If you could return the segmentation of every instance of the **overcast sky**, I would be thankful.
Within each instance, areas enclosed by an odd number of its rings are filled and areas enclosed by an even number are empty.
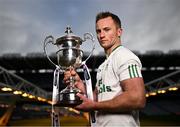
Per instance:
[[[0,0],[0,55],[7,53],[18,53],[25,54],[33,52],[43,52],[43,41],[46,36],[52,35],[56,38],[63,36],[66,26],[70,25],[75,35],[82,37],[84,33],[89,32],[93,33],[95,38],[96,46],[96,53],[103,51],[100,47],[96,38],[95,29],[95,17],[98,12],[103,11],[110,11],[118,15],[122,21],[123,31],[122,41],[124,46],[128,47],[129,49],[139,51],[141,54],[149,50],[161,50],[165,52],[174,49],[180,49],[180,0]],[[89,51],[90,47],[90,42],[88,42],[84,50]],[[52,52],[51,47],[49,52]]]

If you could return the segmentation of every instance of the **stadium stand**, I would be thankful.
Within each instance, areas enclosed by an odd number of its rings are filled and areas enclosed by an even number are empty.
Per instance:
[[[155,50],[153,51],[147,51],[146,53],[142,54],[136,51],[134,51],[139,57],[142,61],[143,67],[142,73],[144,78],[145,83],[147,92],[149,96],[147,96],[147,104],[145,109],[141,110],[140,115],[142,116],[146,116],[173,115],[180,116],[180,90],[177,88],[180,88],[180,50],[170,50],[169,52],[165,53],[161,51]],[[52,91],[53,72],[55,68],[47,59],[43,53],[29,53],[23,56],[18,53],[11,53],[7,54],[0,55],[0,66],[6,69],[11,73],[15,74],[42,89],[48,93],[51,93]],[[49,111],[45,110],[42,106],[49,106],[43,103],[38,103],[17,98],[16,104],[22,108],[17,107],[11,119],[25,118],[26,114],[33,118],[35,114],[38,117],[49,116]],[[101,53],[97,55],[93,55],[87,62],[87,66],[90,68],[90,72],[93,80],[94,85],[96,81],[96,74],[97,68],[100,64],[105,59],[105,55]],[[38,114],[38,110],[36,113],[32,113],[32,109],[25,112],[21,112],[23,105],[27,104],[27,103],[41,108],[42,112]],[[6,97],[11,97],[7,95],[5,96],[4,92],[0,91],[0,98],[2,98],[0,104],[2,109],[2,105],[8,104]],[[63,89],[64,87],[62,80],[64,75],[60,75],[60,89]],[[0,70],[0,82],[4,82],[5,78],[3,76],[2,72],[4,71]],[[56,63],[56,56],[53,52],[49,57]],[[83,76],[82,69],[76,69],[82,78]],[[172,87],[177,87],[176,91],[169,91],[168,89]],[[165,93],[163,94],[158,93],[158,90],[165,90]],[[149,92],[156,92],[155,96],[151,96]],[[0,112],[1,116],[3,114],[4,110],[1,109]],[[86,58],[88,53],[85,52],[84,60]],[[25,111],[25,109],[22,110]]]

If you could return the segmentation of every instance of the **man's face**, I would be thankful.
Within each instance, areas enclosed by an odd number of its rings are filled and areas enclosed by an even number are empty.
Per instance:
[[[110,48],[116,44],[119,43],[119,36],[121,36],[121,32],[123,31],[119,28],[118,29],[112,18],[110,17],[106,17],[108,18],[104,18],[97,21],[96,26],[96,31],[98,40],[101,46],[106,50]]]

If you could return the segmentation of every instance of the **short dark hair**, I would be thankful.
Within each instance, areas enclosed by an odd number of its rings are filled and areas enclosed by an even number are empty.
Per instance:
[[[121,28],[121,22],[120,18],[116,15],[110,12],[101,12],[97,14],[96,17],[96,22],[97,24],[98,20],[109,17],[111,17],[115,23],[118,28]]]

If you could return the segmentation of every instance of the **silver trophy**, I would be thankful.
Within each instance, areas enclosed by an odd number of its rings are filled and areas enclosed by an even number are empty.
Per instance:
[[[66,35],[56,39],[56,41],[54,41],[54,37],[52,36],[48,36],[44,41],[44,51],[49,61],[58,68],[62,72],[66,71],[66,70],[74,68],[75,69],[79,68],[82,64],[86,62],[90,57],[91,56],[95,46],[94,41],[93,35],[90,33],[86,33],[84,34],[84,38],[82,39],[79,37],[74,35],[72,32],[70,27],[67,27],[65,32],[66,34]],[[82,101],[76,94],[81,92],[79,89],[74,86],[74,81],[75,83],[74,77],[70,77],[69,82],[70,82],[65,89],[56,93],[58,95],[55,95],[56,99],[55,103],[54,104],[55,106],[72,107],[78,105],[82,103]],[[88,39],[92,41],[93,47],[89,55],[84,62],[83,60],[82,62],[83,52],[80,48],[80,45],[84,42],[88,40]],[[56,50],[57,60],[57,64],[56,64],[51,60],[47,54],[46,47],[48,43],[50,43],[57,46],[58,48],[57,52]],[[57,83],[53,83],[53,90],[55,85],[56,88],[60,88],[57,85],[59,81],[59,76],[54,76],[55,82]]]

